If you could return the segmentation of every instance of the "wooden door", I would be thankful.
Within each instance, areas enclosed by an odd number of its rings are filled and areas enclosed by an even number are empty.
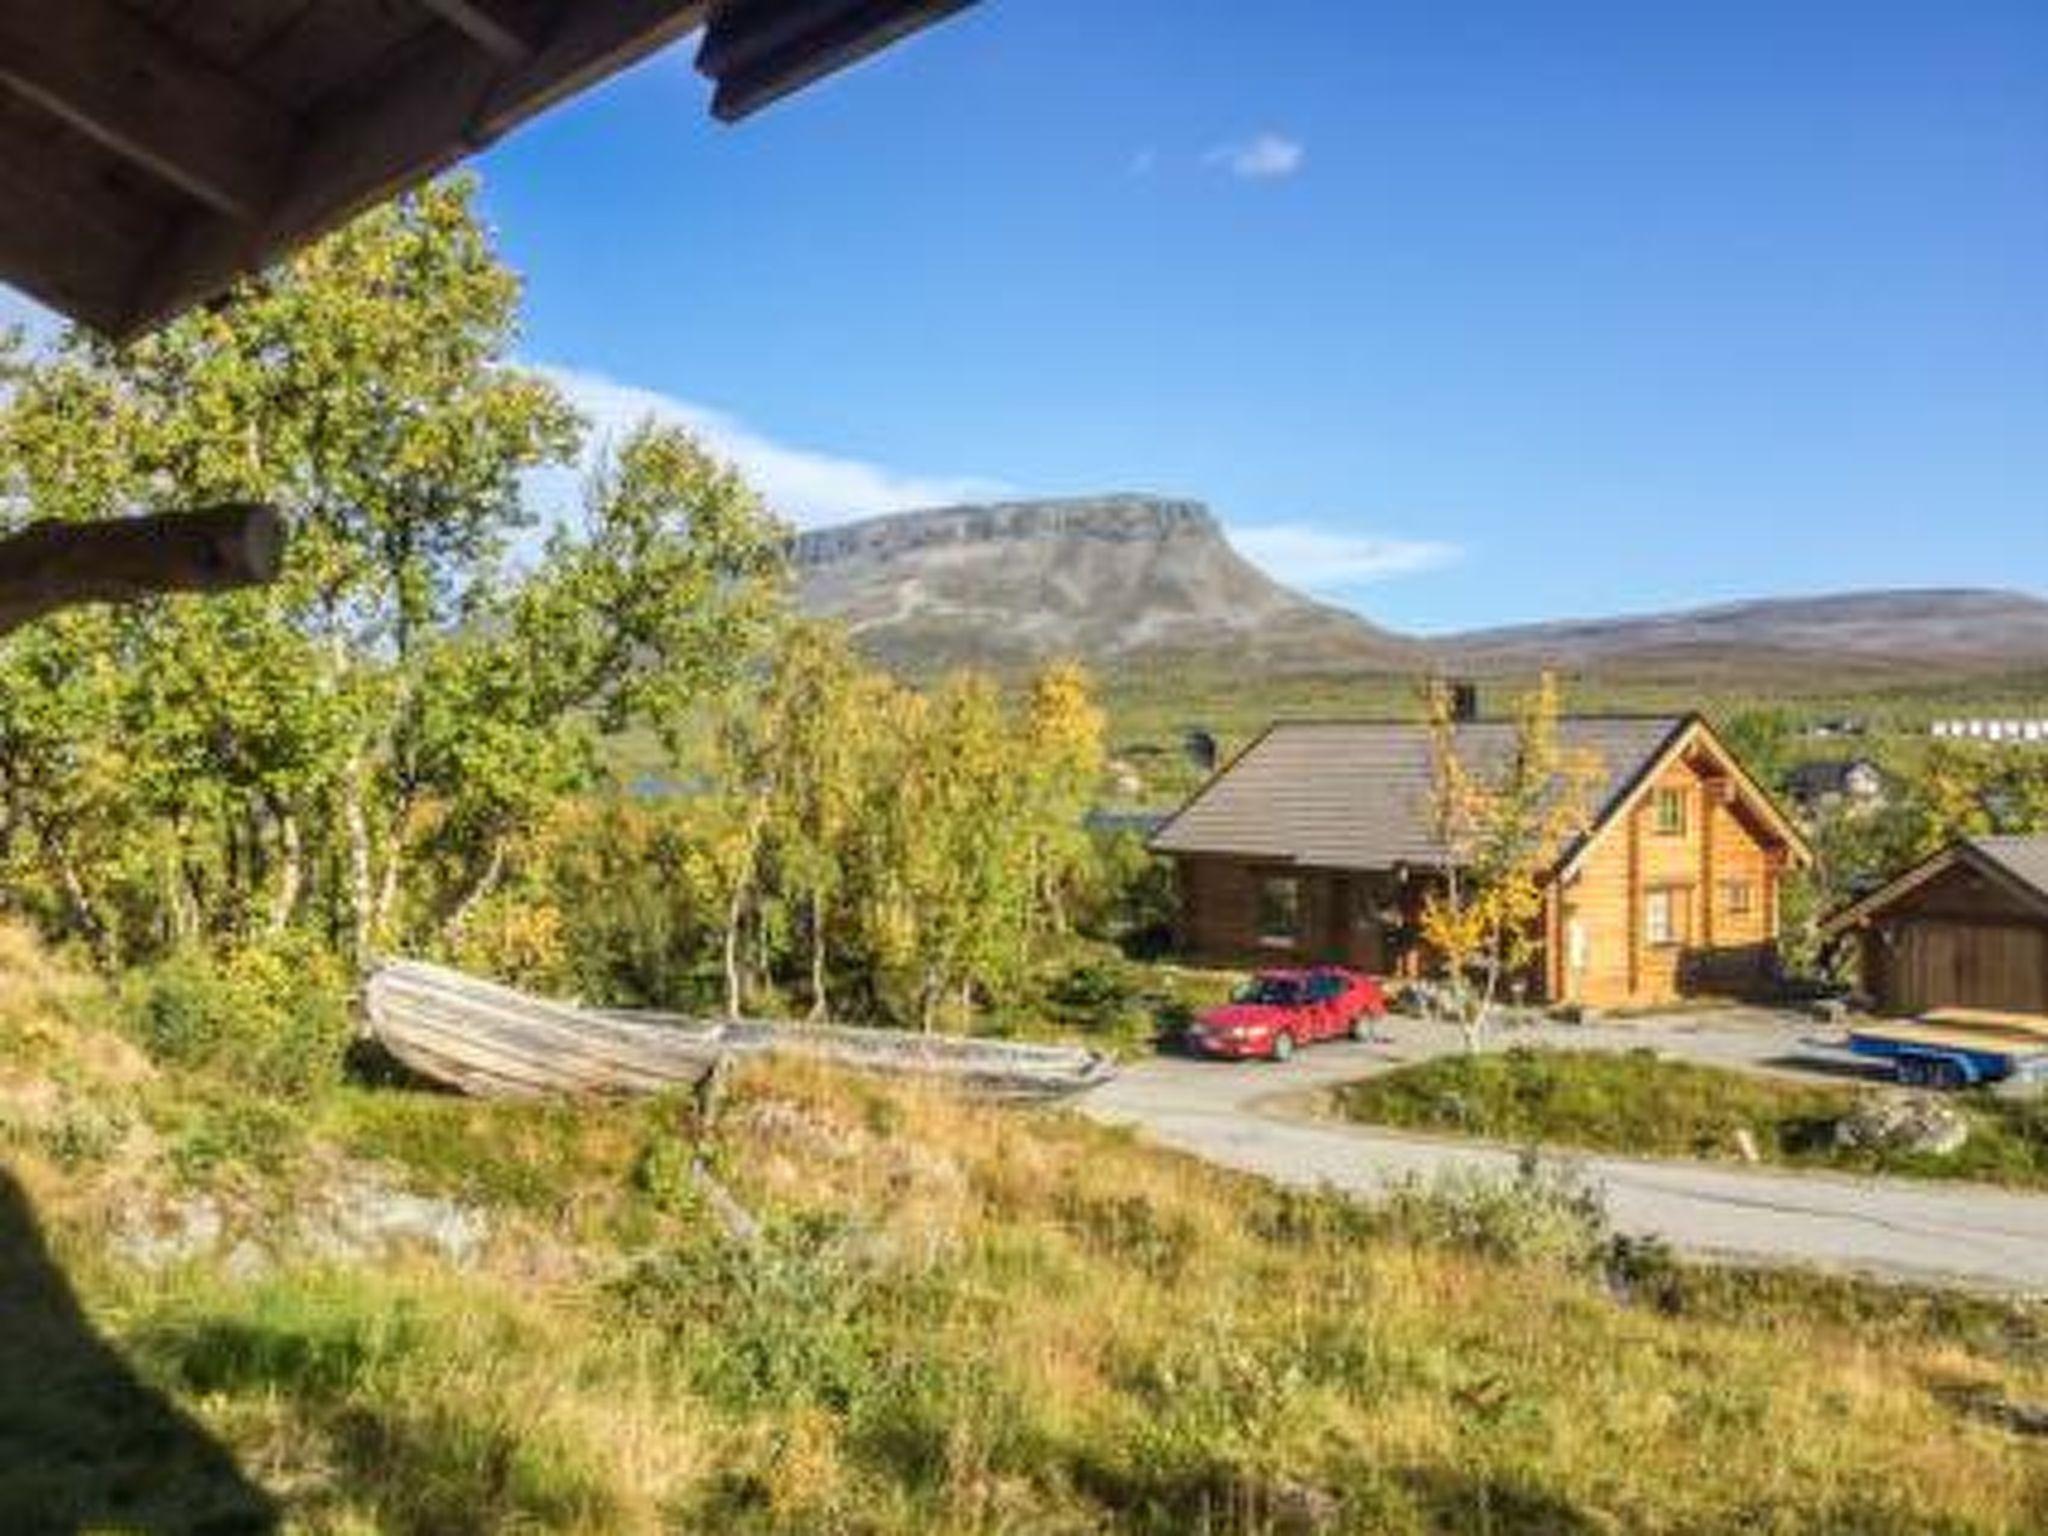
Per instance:
[[[1373,882],[1368,876],[1352,875],[1334,881],[1333,924],[1336,940],[1334,950],[1339,962],[1353,969],[1372,974],[1382,973],[1386,964],[1385,936]]]
[[[2020,925],[1918,920],[1901,925],[1890,969],[1893,1004],[1900,1012],[1918,1013],[1947,1005],[2032,1013],[2048,1012],[2048,929]]]

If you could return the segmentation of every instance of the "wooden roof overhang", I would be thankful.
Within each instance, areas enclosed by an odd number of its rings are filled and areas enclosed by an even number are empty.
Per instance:
[[[973,2],[969,0],[0,0],[0,279],[116,341],[131,338],[228,288],[369,207],[453,165],[524,121],[699,28],[698,68],[713,81],[712,114],[733,122]],[[0,631],[67,604],[174,590],[221,590],[271,579],[277,571],[282,529],[267,509],[242,507],[68,529],[33,529],[0,542]]]
[[[1977,842],[1965,837],[1943,848],[1823,920],[1818,927],[1823,939],[1831,942],[1882,917],[1888,911],[1953,869],[1966,869],[2012,900],[2022,911],[2031,911],[2048,921],[2048,893]]]
[[[715,81],[711,112],[734,121],[972,2],[968,0],[7,0],[0,7],[0,276],[59,312],[116,339],[127,338],[224,289],[365,208],[461,160],[525,120],[700,27],[699,69]]]
[[[1783,847],[1785,859],[1796,869],[1812,865],[1814,854],[1810,843],[1793,819],[1780,807],[1771,792],[1755,778],[1698,712],[1688,713],[1662,749],[1642,765],[1622,791],[1596,812],[1592,826],[1562,854],[1552,876],[1561,882],[1573,879],[1596,845],[1613,829],[1623,824],[1625,815],[1637,805],[1672,764],[1692,754],[1709,761],[1724,777],[1733,801],[1753,818],[1757,827]]]

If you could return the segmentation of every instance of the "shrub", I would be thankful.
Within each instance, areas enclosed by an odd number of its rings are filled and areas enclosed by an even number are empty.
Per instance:
[[[1447,1245],[1497,1262],[1535,1264],[1582,1271],[1597,1268],[1609,1250],[1610,1225],[1603,1192],[1576,1164],[1547,1163],[1526,1152],[1511,1176],[1455,1168],[1446,1171],[1427,1183],[1411,1179],[1396,1189],[1388,1204],[1387,1215],[1395,1230],[1414,1239]]]
[[[122,1022],[153,1059],[164,1064],[219,1072],[253,1088],[285,1097],[302,1097],[335,1080],[352,1032],[342,968],[331,956],[306,940],[288,939],[217,956],[195,948],[182,951],[133,979],[122,997]]]

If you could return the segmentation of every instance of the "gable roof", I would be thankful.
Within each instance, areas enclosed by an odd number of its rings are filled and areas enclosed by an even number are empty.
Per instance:
[[[1980,871],[2020,900],[2048,914],[2048,834],[2029,835],[1989,835],[1957,840],[1827,918],[1820,927],[1823,935],[1832,939],[1859,925],[1959,864]]]
[[[1169,853],[1212,853],[1336,868],[1383,869],[1399,864],[1442,864],[1445,854],[1429,829],[1433,753],[1428,726],[1413,722],[1284,722],[1273,725],[1216,775],[1151,839],[1154,850]],[[1597,752],[1604,772],[1593,794],[1597,820],[1605,819],[1690,724],[1690,717],[1580,717],[1561,719],[1558,738],[1565,749]],[[1515,742],[1515,725],[1506,721],[1479,721],[1457,727],[1461,754],[1481,771],[1504,764]]]
[[[1432,747],[1428,726],[1413,722],[1285,722],[1273,725],[1219,772],[1150,841],[1162,853],[1212,854],[1328,868],[1385,869],[1401,864],[1442,865],[1447,855],[1430,830]],[[1800,835],[1698,716],[1570,716],[1558,721],[1559,744],[1567,751],[1591,751],[1603,769],[1592,793],[1592,829],[1559,859],[1560,870],[1575,862],[1666,761],[1691,742],[1705,740],[1725,759],[1752,801],[1800,858],[1807,851]],[[1459,748],[1468,764],[1485,773],[1503,767],[1514,747],[1517,727],[1510,721],[1478,721],[1458,726]]]

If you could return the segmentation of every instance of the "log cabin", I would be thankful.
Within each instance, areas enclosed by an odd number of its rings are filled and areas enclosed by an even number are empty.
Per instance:
[[[1702,718],[1578,716],[1559,721],[1560,744],[1598,763],[1589,829],[1559,853],[1547,872],[1539,960],[1516,988],[1528,1001],[1606,1009],[1664,1004],[1682,997],[1758,995],[1778,982],[1779,892],[1785,874],[1811,860],[1802,834]],[[1213,777],[1150,841],[1175,866],[1179,897],[1179,948],[1193,959],[1256,965],[1338,963],[1389,976],[1420,977],[1433,967],[1419,934],[1425,895],[1445,874],[1446,852],[1434,839],[1430,809],[1433,752],[1429,730],[1418,723],[1292,722],[1273,725]],[[1515,746],[1515,726],[1505,721],[1467,720],[1456,727],[1459,757],[1482,773],[1505,763]]]
[[[1955,842],[1825,920],[1821,931],[1828,942],[1851,944],[1860,988],[1878,1012],[1901,1017],[1954,1007],[2048,1016],[2048,835],[1976,837]]]

